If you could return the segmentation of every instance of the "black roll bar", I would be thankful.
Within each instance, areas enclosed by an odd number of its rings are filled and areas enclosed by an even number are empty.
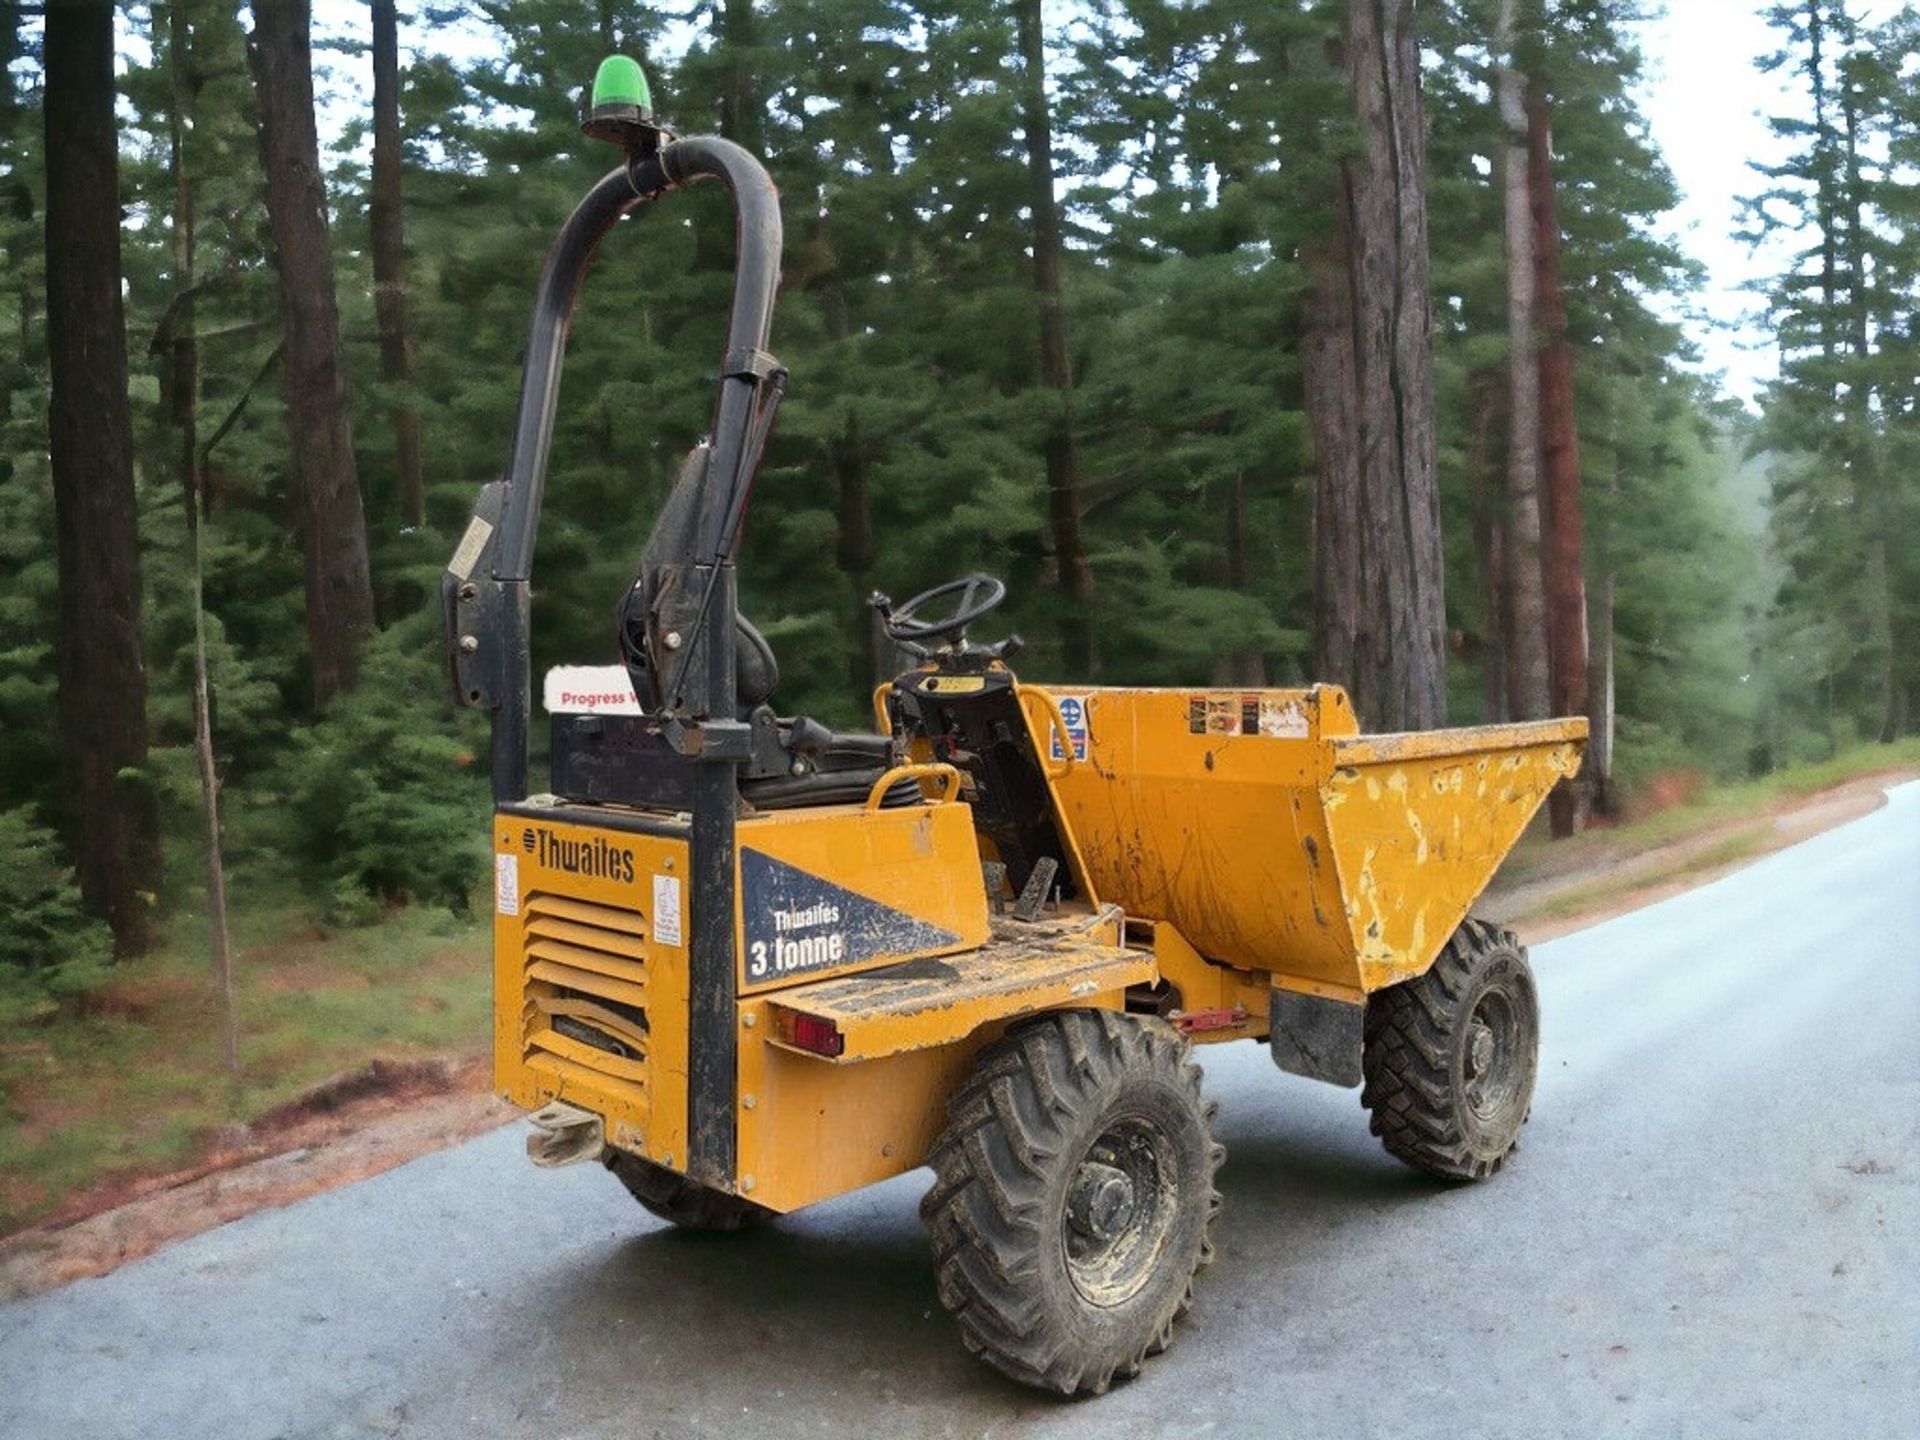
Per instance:
[[[484,488],[467,535],[443,579],[443,602],[452,672],[458,703],[492,711],[492,783],[496,805],[527,798],[531,709],[529,589],[567,335],[583,281],[601,240],[625,214],[680,186],[710,178],[730,191],[736,214],[735,286],[712,423],[710,454],[685,550],[668,558],[698,602],[676,611],[678,668],[662,714],[688,732],[732,723],[735,610],[732,564],[753,475],[783,374],[766,349],[779,279],[782,233],[777,192],[762,163],[739,145],[715,136],[670,140],[600,179],[562,226],[538,283],[511,446],[502,479]],[[685,747],[725,766],[733,746],[693,742]]]

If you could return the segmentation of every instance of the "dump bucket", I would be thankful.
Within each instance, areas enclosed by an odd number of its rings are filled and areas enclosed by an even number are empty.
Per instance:
[[[1425,972],[1557,780],[1575,772],[1587,731],[1585,719],[1569,719],[1402,734],[1360,735],[1346,694],[1336,686],[1300,690],[1198,691],[1147,689],[1052,690],[1070,734],[1052,741],[1058,763],[1075,760],[1054,783],[1099,899],[1118,902],[1130,916],[1171,922],[1201,954],[1217,962],[1366,993]]]

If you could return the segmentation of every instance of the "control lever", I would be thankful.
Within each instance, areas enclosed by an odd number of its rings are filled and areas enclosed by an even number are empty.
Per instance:
[[[1058,869],[1058,861],[1049,855],[1037,859],[1015,904],[1013,914],[1015,919],[1031,923],[1038,920],[1049,898]]]

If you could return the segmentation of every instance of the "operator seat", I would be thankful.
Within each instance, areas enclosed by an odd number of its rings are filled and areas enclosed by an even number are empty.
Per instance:
[[[760,729],[770,728],[778,747],[741,770],[740,794],[758,809],[780,809],[862,801],[893,761],[890,736],[836,731],[806,717],[778,718],[769,704],[780,680],[778,660],[762,632],[743,616],[736,616],[735,669],[737,718]],[[652,529],[633,590],[643,597],[651,593],[654,574],[674,556],[688,549],[687,533],[697,521],[701,485],[709,458],[709,447],[703,443],[690,451]],[[622,652],[631,671],[648,667],[643,603],[637,611],[630,601],[621,619]],[[921,797],[917,783],[909,780],[889,788],[883,805],[917,803]],[[646,695],[636,674],[636,693]]]
[[[785,773],[754,777],[742,774],[741,793],[754,807],[764,810],[862,802],[893,761],[891,737],[877,734],[835,731],[807,717],[773,717],[782,750],[790,759]],[[779,679],[778,661],[761,632],[743,616],[739,619],[736,646],[736,684],[740,718],[752,722],[756,711],[766,710]],[[889,788],[881,803],[885,807],[916,803],[922,798],[916,781],[904,780]]]

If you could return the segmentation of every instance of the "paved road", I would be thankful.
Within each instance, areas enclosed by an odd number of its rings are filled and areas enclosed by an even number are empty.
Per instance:
[[[1022,1393],[968,1360],[935,1300],[911,1176],[745,1237],[715,1240],[660,1229],[597,1168],[533,1172],[513,1128],[331,1194],[223,1227],[114,1274],[0,1310],[0,1437],[94,1437],[956,1435],[1912,1436],[1920,1389],[1920,783],[1895,791],[1886,809],[1688,895],[1544,946],[1535,953],[1546,1011],[1542,1082],[1524,1147],[1508,1171],[1484,1187],[1436,1189],[1377,1152],[1352,1094],[1281,1076],[1252,1045],[1206,1054],[1228,1151],[1218,1260],[1173,1351],[1105,1400],[1073,1404]]]

